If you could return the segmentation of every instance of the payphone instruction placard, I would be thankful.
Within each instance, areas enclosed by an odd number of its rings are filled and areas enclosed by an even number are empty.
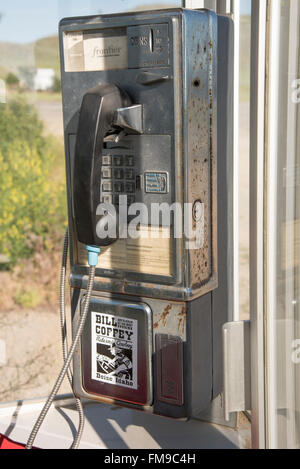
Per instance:
[[[92,339],[91,343],[92,351],[92,379],[98,381],[109,384],[116,385],[132,389],[138,389],[137,357],[138,327],[137,320],[104,313],[91,312],[91,335]]]
[[[103,36],[99,33],[70,32],[64,33],[64,46],[65,68],[66,72],[100,71],[122,69],[128,68],[128,49],[126,31],[119,35],[113,34],[110,36]]]

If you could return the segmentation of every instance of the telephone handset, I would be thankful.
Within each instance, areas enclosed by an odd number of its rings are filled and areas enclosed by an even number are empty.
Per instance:
[[[96,214],[97,208],[101,201],[100,196],[102,180],[102,164],[104,141],[106,136],[117,128],[121,129],[126,127],[116,116],[118,110],[130,109],[131,103],[130,99],[126,93],[113,84],[104,83],[87,91],[83,98],[80,112],[76,143],[74,169],[74,214],[78,240],[86,245],[99,246],[108,246],[117,240],[110,238],[101,239],[97,236],[96,229],[97,216]]]

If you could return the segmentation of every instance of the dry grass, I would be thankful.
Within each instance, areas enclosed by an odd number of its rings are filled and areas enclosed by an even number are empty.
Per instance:
[[[0,296],[1,298],[0,311],[16,311],[25,308],[35,309],[36,308],[45,308],[48,310],[56,309],[58,304],[59,282],[59,268],[61,261],[61,236],[57,235],[57,240],[53,245],[52,249],[46,251],[42,238],[32,235],[31,242],[34,243],[34,254],[32,258],[20,260],[17,265],[12,271],[4,272],[0,272]]]

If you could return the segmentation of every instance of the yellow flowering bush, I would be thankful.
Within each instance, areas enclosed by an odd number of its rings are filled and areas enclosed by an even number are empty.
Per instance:
[[[47,143],[42,134],[43,128],[43,124],[39,119],[33,106],[29,105],[24,98],[18,98],[5,105],[0,105],[0,149],[4,150],[12,143],[16,141],[24,142],[28,143],[29,147],[34,148],[38,151],[40,157],[43,158],[43,151]]]
[[[53,143],[42,136],[42,126],[35,113],[29,105],[22,101],[11,103],[0,109],[0,254],[7,254],[13,263],[19,258],[28,257],[34,250],[34,246],[28,241],[32,234],[43,237],[45,248],[51,245],[51,240],[54,232],[63,230],[65,223],[65,208],[64,185],[63,180],[57,181],[54,176],[57,157]]]

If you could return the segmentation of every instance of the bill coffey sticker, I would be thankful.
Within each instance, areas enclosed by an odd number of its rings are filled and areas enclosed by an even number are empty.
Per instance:
[[[137,389],[138,385],[137,366],[137,352],[138,330],[137,320],[121,317],[111,314],[106,313],[92,312],[91,324],[92,330],[92,379],[101,382],[133,389]]]

